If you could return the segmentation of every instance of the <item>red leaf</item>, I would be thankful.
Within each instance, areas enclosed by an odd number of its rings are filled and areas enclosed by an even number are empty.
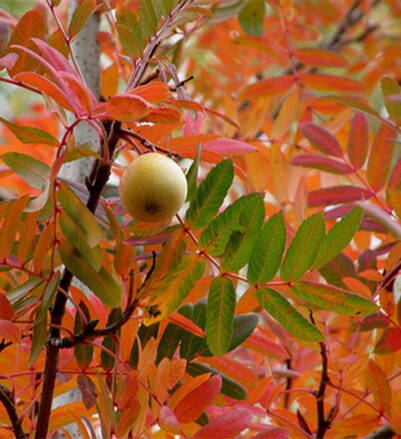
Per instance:
[[[342,175],[351,174],[355,171],[346,163],[320,155],[314,154],[301,154],[292,158],[291,164],[297,166],[301,166],[314,169],[319,169],[328,172],[336,174],[344,174]]]
[[[86,85],[78,76],[69,72],[59,72],[59,78],[60,84],[64,86],[64,89],[70,91],[70,97],[75,99],[76,104],[80,106],[80,111],[83,111],[87,113],[91,113],[93,107],[95,106],[96,100],[90,89]],[[75,108],[77,111],[77,105]]]
[[[364,91],[364,87],[358,82],[349,78],[343,77],[324,74],[299,74],[300,78],[302,82],[305,86],[313,89],[322,91],[355,92],[360,92]]]
[[[40,50],[44,59],[46,59],[56,70],[61,71],[68,72],[77,77],[78,77],[77,72],[73,68],[65,56],[55,49],[47,44],[47,43],[37,38],[32,38],[32,39],[36,45]]]
[[[369,183],[373,190],[377,191],[383,188],[386,182],[388,174],[390,169],[395,143],[394,141],[397,134],[395,129],[383,123],[377,132],[373,142],[368,163],[367,175]]]
[[[401,350],[401,329],[394,327],[390,327],[392,328],[385,329],[381,337],[377,343],[374,352],[378,354],[386,354],[395,352]]]
[[[179,402],[174,411],[179,422],[183,423],[187,423],[197,419],[218,394],[220,391],[222,380],[220,375],[214,375],[201,385],[189,393]]]
[[[246,153],[253,152],[257,151],[257,148],[247,143],[240,141],[230,139],[226,138],[219,138],[203,144],[203,149],[214,152],[220,154],[241,154]]]
[[[282,75],[284,76],[275,77],[267,79],[261,80],[253,84],[249,85],[240,93],[239,98],[244,99],[257,98],[262,96],[273,95],[281,94],[288,91],[288,90],[294,83],[294,77],[291,75]]]
[[[348,138],[347,150],[349,158],[351,163],[356,169],[360,169],[365,162],[368,151],[369,143],[369,128],[366,116],[364,114],[357,112],[354,116],[351,125]]]
[[[193,437],[193,439],[212,439],[210,438],[228,439],[233,438],[244,430],[249,427],[253,416],[245,408],[238,408],[223,414],[217,419],[204,426]]]
[[[315,148],[326,154],[341,158],[343,157],[343,152],[339,143],[335,137],[327,130],[320,126],[310,122],[305,122],[300,124],[300,129],[304,135]]]
[[[150,110],[148,103],[142,98],[138,96],[130,95],[116,95],[109,99],[106,105],[106,110],[109,116],[113,119],[118,120],[124,122],[133,122],[143,118],[147,115]]]
[[[338,204],[342,203],[368,199],[372,196],[372,192],[364,188],[354,186],[342,185],[324,188],[309,192],[308,197],[308,204],[310,207],[323,206]]]
[[[288,353],[285,348],[281,346],[281,345],[270,340],[263,334],[256,330],[243,344],[244,346],[248,348],[269,356],[272,355],[281,359],[286,359],[290,358]]]
[[[18,326],[13,323],[9,320],[0,319],[0,338],[2,338],[11,339],[15,341],[19,341],[20,339],[20,330]]]
[[[12,307],[8,299],[5,295],[0,293],[0,319],[11,320],[14,314],[13,308]]]
[[[311,48],[305,48],[303,49],[293,50],[294,55],[298,60],[304,64],[309,66],[320,67],[343,67],[347,65],[347,60],[343,56],[338,53],[330,51],[325,49]]]

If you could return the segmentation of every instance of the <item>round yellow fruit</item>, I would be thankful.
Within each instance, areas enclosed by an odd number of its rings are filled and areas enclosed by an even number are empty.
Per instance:
[[[139,157],[129,164],[124,173],[120,185],[120,197],[129,214],[139,220],[146,222],[154,222],[167,220],[176,214],[185,202],[187,194],[187,183],[186,178],[181,168],[171,159],[164,155],[156,153],[147,153]]]

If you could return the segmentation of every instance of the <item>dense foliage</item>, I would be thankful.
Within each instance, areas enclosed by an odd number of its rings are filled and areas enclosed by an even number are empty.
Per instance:
[[[0,214],[0,438],[43,439],[61,431],[69,439],[73,423],[81,438],[187,438],[320,439],[401,437],[401,311],[399,275],[401,264],[401,155],[397,138],[401,128],[400,1],[384,0],[81,0],[68,12],[69,0],[43,0],[17,17],[0,10],[1,165]],[[185,171],[189,188],[186,206],[171,220],[144,224],[128,215],[119,199],[117,187],[126,164],[150,150],[173,158]],[[100,90],[94,90],[74,45],[90,20],[100,20],[100,30],[91,44],[99,44]],[[78,387],[78,399],[52,406],[52,401]],[[82,141],[77,128],[91,126],[97,141]],[[66,162],[71,169],[84,169],[84,178],[71,178],[65,171]]]

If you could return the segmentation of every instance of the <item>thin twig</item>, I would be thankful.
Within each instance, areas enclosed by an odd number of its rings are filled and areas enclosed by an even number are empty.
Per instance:
[[[9,418],[11,422],[12,426],[16,439],[27,439],[28,435],[24,431],[20,420],[17,413],[15,403],[11,393],[4,385],[0,385],[0,400],[4,407],[7,412]]]

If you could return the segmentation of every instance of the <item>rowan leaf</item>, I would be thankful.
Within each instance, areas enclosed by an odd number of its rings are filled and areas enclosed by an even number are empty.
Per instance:
[[[291,160],[291,164],[297,166],[302,166],[307,168],[316,169],[335,174],[346,175],[354,173],[354,169],[348,164],[335,159],[316,154],[300,154],[295,156]]]
[[[300,126],[301,131],[313,146],[325,154],[332,155],[339,158],[343,158],[343,152],[339,143],[335,137],[326,129],[320,126],[310,122],[303,122]]]
[[[375,192],[383,188],[386,182],[390,170],[397,133],[395,129],[383,123],[379,128],[373,141],[369,158],[368,163],[367,175],[370,186]]]
[[[312,267],[318,269],[320,268],[331,260],[345,249],[358,230],[362,220],[364,213],[362,209],[356,206],[348,215],[343,218],[332,227],[324,238],[321,244],[315,260]]]
[[[116,23],[116,28],[118,33],[119,39],[124,49],[128,56],[134,59],[140,56],[142,52],[142,46],[141,41],[138,41],[138,39],[134,32],[133,32],[124,24],[120,23]]]
[[[332,51],[326,49],[314,48],[302,48],[298,49],[293,50],[294,55],[299,61],[308,66],[317,67],[345,67],[348,63],[346,59],[338,52]]]
[[[186,215],[186,219],[194,229],[198,229],[207,226],[213,217],[214,217],[228,192],[234,178],[233,165],[231,160],[224,160],[219,163],[212,169],[201,183],[190,205]]]
[[[0,117],[0,122],[7,126],[16,136],[21,142],[26,144],[37,143],[57,147],[59,144],[58,140],[48,133],[39,129],[34,127],[24,126],[17,125],[8,121],[5,119]]]
[[[280,266],[281,261],[285,246],[286,236],[286,230],[283,213],[278,213],[273,216],[264,224],[260,233],[259,238],[253,251],[249,263],[247,277],[250,284],[262,284],[272,279],[276,274]]]
[[[96,246],[104,235],[104,234],[95,217],[70,187],[65,182],[60,182],[59,185],[58,198],[62,205],[65,211],[72,220],[78,223],[80,228],[83,231],[86,238],[86,244],[91,248]]]
[[[186,370],[189,375],[193,376],[197,376],[202,374],[209,373],[221,376],[222,382],[221,393],[231,398],[239,400],[243,400],[247,398],[247,391],[243,386],[227,376],[213,368],[208,365],[194,362],[190,362],[187,366]]]
[[[94,345],[77,344],[74,348],[74,354],[78,364],[82,369],[86,369],[91,363],[93,357],[94,349]],[[82,312],[77,311],[75,316],[74,325],[74,334],[80,334],[84,329],[84,323],[81,316],[81,312],[87,318],[87,321],[90,321],[90,313],[88,308],[82,300],[78,305],[81,311]]]
[[[39,190],[43,190],[46,186],[49,180],[50,172],[49,166],[33,157],[32,156],[17,152],[7,152],[0,156],[1,160],[12,169],[24,180],[33,187]]]
[[[120,281],[111,273],[103,267],[97,272],[93,269],[89,263],[72,244],[64,240],[63,240],[60,247],[60,256],[67,269],[86,285],[95,295],[99,297],[101,301],[110,306],[115,307],[119,305],[122,293]]]
[[[288,91],[294,84],[294,77],[291,75],[284,75],[282,76],[274,77],[266,79],[260,80],[247,86],[240,92],[239,97],[241,99],[250,99],[264,97],[262,96],[280,95]]]
[[[368,315],[373,313],[378,310],[378,306],[363,297],[359,296],[341,288],[336,287],[311,281],[299,281],[294,284],[293,290],[295,294],[310,304],[321,309],[337,312],[338,314],[358,316]]]
[[[347,146],[347,150],[349,158],[351,163],[356,169],[360,169],[364,164],[366,160],[367,155],[369,146],[369,129],[368,122],[366,118],[363,113],[356,112],[352,120],[349,133]]]
[[[97,8],[97,0],[84,0],[78,4],[74,9],[68,29],[68,33],[71,38],[73,38],[78,35]]]
[[[248,209],[243,209],[240,214],[239,221],[240,226],[244,231],[234,231],[229,238],[221,263],[221,266],[223,270],[236,272],[241,269],[244,265],[248,263],[259,235],[261,226],[265,215],[264,206],[261,196],[256,196],[252,198]]]
[[[304,220],[293,238],[287,251],[281,268],[281,276],[284,281],[293,281],[299,279],[307,270],[311,268],[317,254],[319,247],[323,240],[325,235],[325,229],[323,217],[322,213],[317,213]]]
[[[235,437],[250,425],[252,418],[251,412],[244,408],[233,408],[235,409],[224,412],[217,418],[197,431],[193,437],[193,439],[209,439],[213,437],[221,439],[231,439]]]
[[[230,238],[234,232],[245,232],[246,228],[243,219],[247,219],[252,204],[256,204],[255,198],[260,198],[259,194],[249,194],[241,197],[233,203],[228,206],[223,212],[216,217],[202,233],[200,237],[200,244],[201,248],[207,250],[208,253],[214,256],[220,256],[224,253]]]
[[[389,415],[391,414],[392,398],[392,391],[387,377],[382,368],[377,363],[370,359],[368,362],[365,374],[366,378],[366,384],[367,390],[372,392],[376,407],[377,407],[380,412]]]
[[[382,92],[384,97],[384,102],[391,119],[395,121],[398,125],[401,120],[401,103],[396,101],[391,100],[391,96],[401,93],[401,88],[397,81],[389,77],[382,78],[380,83]]]
[[[117,343],[114,336],[107,335],[109,336],[104,337],[102,344],[108,351],[101,349],[101,365],[104,370],[111,370],[114,366],[117,359],[115,355],[114,356],[109,353],[110,351],[116,355],[117,349]],[[107,327],[121,320],[122,316],[122,312],[120,308],[113,308],[109,314],[107,322]],[[115,334],[119,336],[121,332],[120,328]]]
[[[308,197],[308,204],[310,207],[323,206],[327,206],[350,202],[362,200],[366,200],[372,197],[372,193],[370,190],[360,187],[348,185],[341,185],[318,189],[309,192]]]
[[[228,351],[230,347],[232,336],[234,315],[236,299],[234,287],[231,280],[225,277],[216,277],[213,281],[210,288],[208,298],[206,325],[206,334],[208,347],[214,355],[222,355]]]
[[[347,77],[324,74],[316,73],[311,74],[305,73],[307,74],[300,74],[300,79],[302,83],[306,86],[316,90],[323,91],[346,92],[356,92],[356,93],[364,91],[364,86],[359,82],[353,79]]]
[[[317,327],[313,325],[288,302],[281,294],[274,290],[269,288],[263,288],[256,291],[256,296],[261,305],[265,308],[267,312],[294,336],[302,340],[316,342],[320,342],[324,340],[324,336]]]
[[[375,347],[374,352],[377,354],[388,354],[399,351],[401,348],[401,329],[396,327],[385,328],[382,334]]]
[[[106,106],[106,110],[110,118],[123,122],[134,122],[146,116],[149,112],[151,108],[145,100],[139,96],[126,94],[128,95],[119,95],[113,96],[107,101]]]
[[[238,21],[243,29],[247,34],[256,35],[261,35],[263,32],[263,26],[265,15],[265,2],[262,0],[247,0],[245,4],[238,17]]]

